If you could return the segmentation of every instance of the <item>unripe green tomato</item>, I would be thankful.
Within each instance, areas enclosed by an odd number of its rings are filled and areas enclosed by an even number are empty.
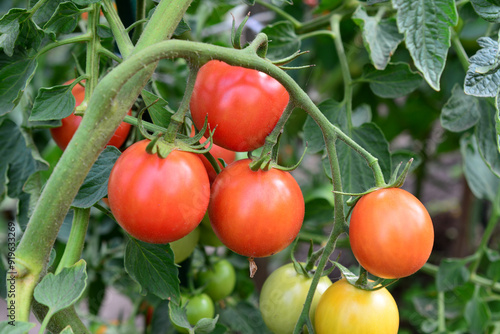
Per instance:
[[[190,233],[184,237],[180,239],[170,243],[170,246],[173,252],[174,256],[174,262],[179,263],[183,261],[189,257],[193,252],[199,240],[200,236],[200,230],[198,226]]]
[[[342,279],[331,285],[322,295],[316,309],[314,325],[317,334],[397,334],[399,326],[399,314],[397,305],[394,299],[390,293],[386,288],[370,291],[360,289],[348,283],[346,279]]]
[[[215,314],[214,304],[211,298],[207,294],[203,293],[202,294],[196,295],[189,298],[183,295],[181,298],[182,307],[186,307],[186,312],[188,321],[193,327],[200,320],[204,318],[213,318]],[[178,326],[174,324],[174,326],[178,332],[183,333],[187,333],[190,332],[186,329]]]
[[[200,234],[200,238],[199,242],[203,245],[207,246],[218,247],[224,246],[224,245],[218,238],[213,230],[211,226],[208,227],[203,224],[199,224]]]
[[[260,294],[259,306],[264,322],[271,331],[276,334],[288,334],[292,333],[300,315],[310,287],[312,279],[297,273],[292,263],[289,263],[275,270],[265,281]],[[319,281],[311,306],[309,313],[313,324],[316,307],[322,294],[332,283],[328,277],[324,276]]]
[[[199,286],[204,286],[205,288],[204,292],[210,296],[215,302],[229,296],[233,292],[236,282],[236,274],[233,265],[227,260],[223,259],[215,263],[212,269],[205,270],[198,273],[197,280]]]

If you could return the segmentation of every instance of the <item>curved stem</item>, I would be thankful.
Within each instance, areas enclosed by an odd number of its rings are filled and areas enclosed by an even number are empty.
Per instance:
[[[458,35],[455,31],[452,30],[451,42],[454,49],[465,72],[466,71],[467,71],[469,67],[469,58],[462,44]]]
[[[101,46],[98,51],[99,51],[100,54],[114,60],[119,63],[120,63],[124,60],[109,50]]]
[[[133,41],[137,41],[141,35],[144,27],[144,23],[142,22],[141,22],[146,16],[146,1],[144,0],[137,0],[136,5],[137,6],[136,13],[136,22],[140,22],[137,26],[135,26],[132,38]]]
[[[87,33],[74,37],[70,37],[66,39],[52,43],[49,44],[45,46],[38,52],[37,56],[40,56],[49,51],[57,47],[64,45],[75,43],[87,42],[91,39],[91,35],[88,33]]]
[[[438,294],[438,330],[441,334],[442,333],[446,332],[445,311],[445,302],[444,293],[445,292],[441,291]]]
[[[280,8],[272,4],[262,0],[256,0],[255,2],[269,9],[285,19],[292,23],[294,27],[294,29],[298,29],[302,27],[302,23],[289,14]]]
[[[79,208],[74,208],[74,215],[71,229],[68,241],[62,257],[55,272],[56,276],[63,268],[72,266],[80,259],[84,245],[90,216],[90,208],[83,209]]]

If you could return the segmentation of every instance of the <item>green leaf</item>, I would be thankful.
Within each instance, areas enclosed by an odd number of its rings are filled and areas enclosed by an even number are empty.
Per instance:
[[[58,6],[56,11],[48,22],[45,24],[44,28],[46,32],[51,34],[54,41],[57,34],[68,34],[74,31],[77,25],[80,14],[80,10],[73,3],[69,2],[63,2]]]
[[[485,163],[480,154],[478,149],[476,136],[464,135],[460,141],[461,152],[463,157],[464,171],[465,177],[469,186],[469,187],[475,196],[480,199],[487,199],[493,202],[494,200],[500,185],[500,179],[494,174],[491,171]]]
[[[179,36],[185,33],[186,32],[191,31],[191,29],[187,22],[183,19],[181,19],[181,20],[176,28],[176,29],[174,32],[174,36]]]
[[[495,119],[497,116],[497,112],[494,106],[491,105],[487,100],[481,99],[479,103],[481,116],[477,125],[475,133],[480,153],[487,165],[493,173],[500,177],[500,153],[497,140],[498,138]]]
[[[180,301],[180,291],[178,275],[178,269],[174,263],[173,252],[168,244],[163,245],[159,244],[150,244],[131,238],[127,244],[125,254],[125,269],[132,278],[141,285],[143,293],[150,292],[163,299],[169,299],[178,305]]]
[[[66,326],[60,333],[61,334],[72,334],[74,333],[71,327],[70,326],[70,325]]]
[[[225,308],[220,310],[220,317],[219,322],[230,328],[232,333],[249,334],[259,333],[260,334],[265,334],[270,333],[262,318],[260,311],[254,305],[247,301],[239,301],[235,306],[229,305]]]
[[[418,73],[412,72],[408,64],[402,63],[388,65],[384,70],[380,71],[369,65],[365,66],[362,77],[358,81],[364,82],[368,82],[373,92],[377,95],[384,98],[395,98],[407,95],[419,87],[422,81],[422,77]]]
[[[27,19],[28,16],[27,9],[13,8],[0,19],[0,46],[9,57],[12,57],[14,53],[14,48],[20,32],[21,23],[20,21]]]
[[[34,102],[32,111],[28,121],[37,121],[60,120],[70,115],[74,110],[76,102],[75,98],[72,93],[71,85],[60,85],[47,88],[41,88]]]
[[[440,117],[441,125],[446,129],[453,132],[459,132],[467,130],[476,124],[480,117],[478,100],[475,97],[465,94],[462,88],[457,83],[453,88],[451,97],[450,98],[443,107]]]
[[[347,121],[345,108],[345,104],[332,100],[326,100],[317,106],[320,110],[331,123],[338,126],[343,130],[347,127]],[[322,151],[325,147],[324,139],[321,131],[319,127],[312,118],[308,116],[303,128],[304,134],[304,138],[308,145],[308,153],[316,153]]]
[[[478,43],[481,48],[469,60],[470,64],[465,77],[464,90],[466,94],[481,97],[493,97],[497,95],[499,88],[500,78],[500,74],[497,69],[489,71],[481,70],[482,68],[500,64],[500,59],[498,55],[498,42],[488,37],[482,37],[478,39]]]
[[[24,53],[15,53],[12,58],[3,53],[0,53],[0,102],[0,116],[12,111],[19,101],[21,96],[34,75],[37,65],[35,57],[29,57]]]
[[[473,334],[480,334],[487,333],[486,330],[490,322],[491,314],[489,309],[486,303],[477,296],[475,296],[470,300],[466,303],[465,308],[464,316],[468,324],[468,333]]]
[[[342,275],[349,283],[354,285],[357,281],[360,278],[352,272],[346,267],[339,263],[340,262],[333,261],[334,265],[338,267],[342,274]]]
[[[6,320],[0,322],[0,333],[19,334],[25,334],[31,329],[36,326],[34,323],[25,322],[21,321]]]
[[[0,124],[0,156],[2,157],[0,160],[0,196],[4,194],[5,190],[5,186],[7,183],[8,195],[12,198],[17,198],[22,192],[22,188],[29,176],[37,170],[37,165],[36,161],[33,157],[31,149],[28,148],[26,141],[19,127],[13,122],[7,119]]]
[[[436,276],[436,280],[437,290],[441,292],[450,291],[457,287],[462,285],[466,283],[469,279],[470,273],[466,266],[466,261],[462,259],[444,259],[441,263],[439,267],[438,272]]]
[[[495,117],[494,115],[495,120],[497,144],[499,150],[500,152],[500,94],[496,96],[495,101],[495,110],[496,108]]]
[[[144,89],[141,94],[146,105],[152,105],[148,109],[149,113],[154,124],[167,128],[170,122],[172,114],[166,109],[167,103],[163,98],[159,97],[152,93]]]
[[[50,20],[57,8],[61,2],[61,0],[46,0],[38,10],[33,14],[32,18],[35,23],[39,26],[42,27],[46,22]]]
[[[470,0],[471,3],[474,9],[480,17],[487,21],[492,22],[500,22],[500,3],[495,0]]]
[[[269,40],[267,57],[272,60],[276,60],[281,59],[287,57],[291,55],[300,49],[301,44],[300,40],[295,33],[295,30],[292,23],[288,21],[284,21],[268,26],[261,31],[268,35]]]
[[[337,144],[337,151],[340,164],[342,179],[343,191],[353,193],[363,192],[374,186],[374,176],[365,159],[344,143],[339,140]],[[360,127],[352,129],[351,138],[374,156],[379,159],[379,163],[386,180],[390,179],[392,169],[391,164],[391,156],[389,150],[389,145],[382,132],[378,126],[373,123],[365,123]],[[328,164],[326,170],[328,176],[331,178],[331,172]]]
[[[90,208],[101,199],[107,196],[107,192],[108,180],[112,169],[121,152],[115,146],[108,146],[103,150],[87,175],[74,200],[72,206],[80,208]]]
[[[199,320],[194,327],[195,333],[206,334],[214,333],[213,332],[216,327],[219,316],[218,314],[214,319],[204,318]]]
[[[47,274],[35,288],[34,293],[34,298],[40,303],[49,307],[49,313],[53,314],[74,304],[81,296],[85,290],[87,279],[86,262],[82,259],[70,267],[64,268],[59,274],[55,275],[52,273]]]
[[[409,51],[416,66],[423,74],[425,79],[432,88],[438,91],[440,90],[440,78],[444,68],[448,51],[450,45],[451,27],[456,25],[458,21],[458,16],[454,0],[393,0],[393,4],[397,9],[398,13],[397,16],[399,31],[405,34],[405,38],[406,46]]]
[[[187,330],[193,329],[187,318],[186,311],[185,307],[181,307],[180,303],[171,301],[168,303],[169,311],[169,315],[171,322],[179,327],[184,328]]]
[[[352,16],[354,22],[362,28],[362,34],[365,47],[369,54],[372,63],[376,69],[381,70],[385,69],[390,60],[391,57],[404,37],[398,30],[397,23],[395,18],[382,19],[377,17],[372,17],[367,15],[366,10],[363,6],[359,6]]]
[[[71,1],[80,6],[88,6],[95,3],[101,2],[103,0],[71,0]]]
[[[391,152],[391,159],[393,170],[396,166],[401,163],[403,168],[407,162],[411,159],[413,159],[411,166],[409,171],[411,172],[415,170],[421,163],[422,161],[422,157],[418,154],[417,153],[406,150],[400,149],[402,150],[398,150]],[[400,169],[401,173],[402,169]]]

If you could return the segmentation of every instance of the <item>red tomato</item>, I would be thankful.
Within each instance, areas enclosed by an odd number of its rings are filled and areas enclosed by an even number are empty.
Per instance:
[[[289,101],[289,94],[279,82],[266,74],[255,70],[229,65],[220,61],[213,60],[207,63],[199,70],[190,104],[190,108],[194,123],[198,129],[202,128],[207,115],[211,130],[217,127],[213,137],[214,143],[224,148],[234,151],[251,151],[263,145],[266,137],[274,128]]]
[[[379,277],[386,278],[398,278],[408,276],[416,272],[425,264],[431,253],[434,240],[434,232],[432,222],[428,212],[421,202],[409,192],[398,188],[387,188],[378,190],[363,196],[354,207],[350,222],[349,234],[352,251],[360,264],[369,272]]]
[[[155,154],[150,154],[145,151],[150,140],[144,140],[134,144],[125,150],[116,162],[111,172],[108,185],[108,197],[111,210],[119,224],[131,235],[139,240],[151,243],[168,243],[179,239],[185,236],[195,229],[202,219],[207,209],[210,193],[210,186],[207,174],[203,165],[195,153],[174,150],[164,160]]]
[[[275,169],[252,171],[249,167],[250,159],[243,159],[235,162],[224,169],[217,177],[212,186],[211,197],[209,208],[209,217],[214,231],[220,240],[229,248],[239,254],[250,257],[265,257],[279,252],[285,248],[292,242],[299,232],[304,218],[304,199],[300,188],[296,181],[289,173]]]
[[[51,135],[58,146],[63,150],[65,149],[76,131],[82,120],[82,117],[72,114],[61,120],[63,124],[59,127],[50,129]],[[125,142],[131,127],[130,123],[122,122],[106,146],[111,146],[120,147]],[[72,92],[76,101],[75,107],[80,105],[84,101],[85,88],[79,84],[78,84],[73,87]],[[70,80],[64,84],[66,85],[70,84],[75,80]],[[131,115],[131,109],[127,114]]]

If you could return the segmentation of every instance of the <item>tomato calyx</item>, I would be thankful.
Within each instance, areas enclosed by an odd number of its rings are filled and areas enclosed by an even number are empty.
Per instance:
[[[383,289],[399,280],[397,279],[388,279],[378,278],[374,280],[368,278],[368,272],[361,266],[359,277],[337,261],[331,261],[341,272],[343,278],[347,280],[348,283],[357,288],[362,290],[369,291],[374,291]]]
[[[288,167],[279,165],[277,162],[278,149],[278,145],[275,145],[270,152],[265,153],[264,150],[258,158],[257,158],[252,155],[250,151],[247,157],[253,161],[248,165],[252,171],[257,171],[261,169],[265,171],[272,169],[275,169],[287,172],[290,172],[298,168],[304,158],[307,151],[307,144],[302,155],[299,160],[295,165]]]
[[[305,263],[297,261],[294,255],[296,248],[298,244],[298,238],[296,238],[292,248],[291,254],[291,258],[293,266],[296,272],[300,275],[302,275],[308,278],[312,278],[316,271],[316,266],[315,264],[319,259],[323,253],[324,249],[325,248],[321,248],[314,252],[314,244],[311,239],[307,259]],[[331,260],[330,262],[334,265],[327,269],[322,272],[321,276],[327,276],[335,269],[335,265]]]

